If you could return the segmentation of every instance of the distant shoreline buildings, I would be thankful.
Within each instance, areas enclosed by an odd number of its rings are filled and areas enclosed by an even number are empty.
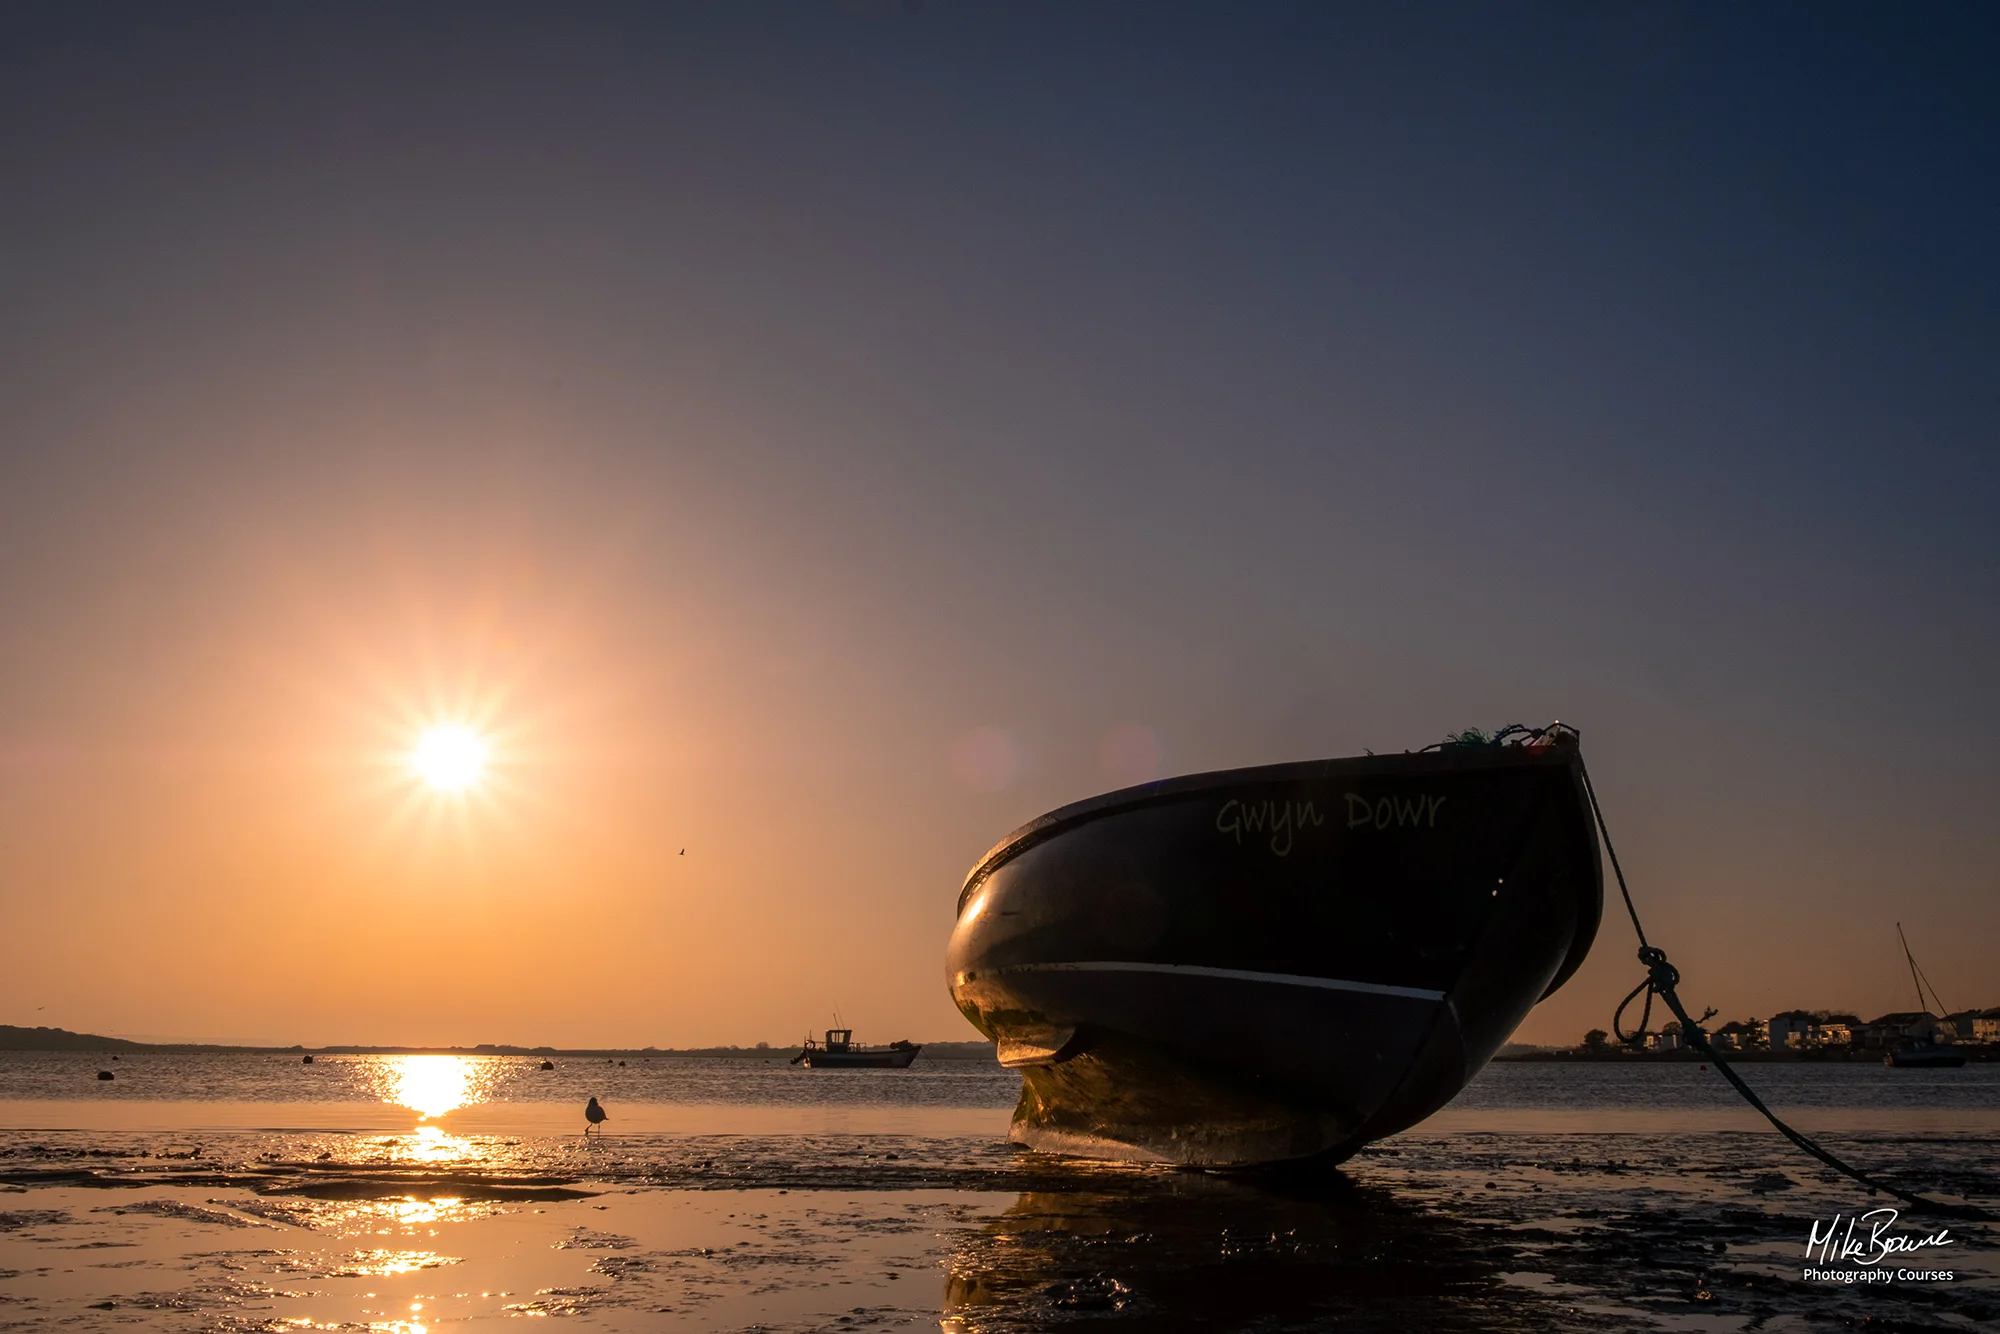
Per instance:
[[[1726,1052],[1805,1055],[1878,1054],[1911,1043],[1990,1047],[2000,1046],[2000,1007],[1959,1011],[1942,1017],[1926,1011],[1892,1012],[1866,1022],[1855,1014],[1826,1010],[1787,1010],[1765,1019],[1755,1018],[1726,1022],[1707,1031],[1711,1045]],[[1688,1050],[1679,1021],[1668,1021],[1658,1033],[1645,1034],[1643,1051],[1665,1055]],[[1630,1046],[1611,1042],[1605,1031],[1593,1029],[1574,1050],[1586,1054],[1634,1051]]]

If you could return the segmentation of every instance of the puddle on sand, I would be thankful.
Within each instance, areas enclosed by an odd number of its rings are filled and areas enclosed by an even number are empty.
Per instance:
[[[752,1326],[771,1331],[937,1325],[943,1234],[1002,1208],[1007,1197],[948,1192],[621,1191],[587,1199],[520,1205],[451,1200],[236,1200],[157,1186],[108,1204],[103,1189],[34,1190],[36,1208],[0,1216],[0,1322],[11,1328],[144,1328],[167,1330],[362,1328],[406,1334],[526,1316],[587,1316],[590,1329],[703,1330]],[[97,1260],[86,1248],[109,1243],[116,1260]]]

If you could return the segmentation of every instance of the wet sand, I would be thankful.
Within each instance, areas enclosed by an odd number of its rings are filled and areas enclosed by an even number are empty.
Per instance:
[[[1882,1205],[1766,1134],[1466,1133],[1425,1127],[1326,1174],[1233,1176],[1076,1163],[1015,1150],[989,1136],[784,1134],[485,1137],[447,1133],[8,1132],[0,1146],[0,1328],[240,1330],[347,1326],[403,1333],[550,1315],[577,1329],[798,1330],[923,1327],[978,1334],[1110,1323],[1151,1330],[1972,1329],[2000,1325],[2000,1260],[1992,1227],[1905,1219],[1906,1230],[1948,1228],[1953,1239],[1921,1262],[1954,1273],[1951,1282],[1822,1283],[1801,1278],[1809,1223]],[[1933,1135],[1846,1133],[1836,1145],[1868,1166],[2000,1206],[2000,1144],[1980,1131]]]
[[[635,1187],[568,1200],[482,1200],[444,1195],[325,1200],[154,1186],[130,1191],[55,1187],[8,1198],[0,1215],[1,1327],[208,1329],[370,1328],[408,1334],[536,1316],[572,1317],[571,1326],[613,1330],[818,1329],[934,1326],[938,1318],[938,1253],[943,1232],[981,1221],[999,1202],[987,1193],[746,1190],[708,1193]]]

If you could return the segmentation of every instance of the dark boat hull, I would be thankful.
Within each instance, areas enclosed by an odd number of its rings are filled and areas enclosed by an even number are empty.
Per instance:
[[[1917,1047],[1892,1050],[1885,1055],[1885,1064],[1895,1068],[1958,1068],[1967,1064],[1964,1054],[1939,1045],[1926,1045]]]
[[[905,1049],[855,1052],[831,1052],[820,1050],[808,1050],[801,1059],[801,1063],[810,1068],[878,1068],[901,1069],[908,1068],[920,1052],[919,1046]]]
[[[985,857],[967,880],[948,957],[948,984],[960,1009],[1025,1077],[1011,1137],[1041,1150],[1213,1166],[1347,1156],[1364,1143],[1412,1125],[1450,1100],[1490,1058],[1534,1004],[1568,978],[1588,951],[1602,909],[1598,852],[1574,749],[1482,748],[1265,767],[1170,780],[1065,807],[1021,829]]]

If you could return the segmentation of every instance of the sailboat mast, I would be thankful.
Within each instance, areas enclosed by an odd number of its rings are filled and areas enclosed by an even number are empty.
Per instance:
[[[1900,941],[1905,951],[1907,962],[1911,972],[1913,984],[1917,992],[1920,1011],[1928,1011],[1928,1006],[1925,1000],[1922,984],[1919,978],[1916,964],[1900,922],[1896,924]]]

